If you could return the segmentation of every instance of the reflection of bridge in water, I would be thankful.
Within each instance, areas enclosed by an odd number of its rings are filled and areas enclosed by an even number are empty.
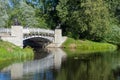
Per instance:
[[[60,49],[53,49],[55,50],[50,50],[50,54],[46,57],[39,60],[25,62],[23,63],[19,63],[13,64],[3,69],[1,72],[10,72],[11,76],[12,79],[16,79],[21,78],[25,75],[27,75],[32,74],[37,75],[38,72],[39,74],[39,76],[50,77],[48,76],[53,74],[52,73],[50,70],[51,69],[60,69],[63,58],[67,57],[66,56],[66,54]],[[45,79],[41,79],[39,80],[43,80]],[[33,78],[33,76],[30,77]],[[47,75],[48,73],[49,75]]]

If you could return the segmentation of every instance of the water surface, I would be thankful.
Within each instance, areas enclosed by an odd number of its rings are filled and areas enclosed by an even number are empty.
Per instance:
[[[0,64],[0,68],[2,66],[0,69],[0,80],[120,80],[120,59],[120,51],[108,52],[104,52],[100,53],[100,52],[90,54],[90,53],[87,54],[79,52],[81,53],[79,54],[74,54],[71,56],[66,55],[71,53],[70,52],[68,53],[58,48],[55,49],[50,49],[46,50],[36,49],[35,56],[34,60],[25,61],[19,62],[11,63],[7,65],[6,66],[7,62],[5,62],[2,64]]]

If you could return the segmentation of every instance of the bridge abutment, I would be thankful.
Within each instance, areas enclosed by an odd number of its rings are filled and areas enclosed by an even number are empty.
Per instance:
[[[5,41],[7,41],[16,45],[16,46],[20,46],[22,49],[23,45],[23,27],[21,26],[12,26],[11,29],[11,35],[9,36],[1,36],[1,39]]]
[[[13,40],[14,44],[18,46],[23,47],[23,27],[21,26],[12,26],[11,29],[11,36],[15,37],[15,40]]]
[[[52,43],[47,46],[48,48],[51,47],[55,47],[56,48],[61,47],[62,44],[65,40],[66,42],[67,37],[63,37],[62,34],[62,30],[60,29],[55,29],[54,35],[54,39],[53,43]]]
[[[55,29],[54,42],[57,48],[57,46],[60,46],[60,44],[62,41],[62,30],[60,29]]]

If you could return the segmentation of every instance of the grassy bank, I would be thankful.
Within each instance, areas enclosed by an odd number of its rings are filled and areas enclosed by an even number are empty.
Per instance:
[[[0,40],[0,62],[7,60],[18,59],[27,59],[25,58],[29,59],[33,58],[34,54],[32,49],[28,48],[26,48],[22,49],[10,43],[3,41]]]
[[[71,52],[79,52],[83,53],[94,52],[98,52],[109,51],[113,51],[117,49],[117,46],[112,44],[106,43],[95,42],[87,40],[77,40],[70,38],[68,38],[62,45],[62,46],[65,50],[69,50],[66,52],[70,51]]]

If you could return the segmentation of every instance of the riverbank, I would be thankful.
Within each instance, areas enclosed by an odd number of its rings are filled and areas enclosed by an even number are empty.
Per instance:
[[[27,59],[25,58],[29,59],[33,58],[34,54],[32,49],[27,47],[27,48],[22,49],[17,46],[14,45],[8,42],[0,40],[0,62],[3,61],[7,60],[20,59]]]
[[[113,51],[117,49],[117,46],[112,44],[106,43],[95,42],[87,40],[77,40],[70,38],[68,38],[62,45],[61,47],[65,49],[67,52],[67,50],[73,52],[80,52],[84,53],[91,52],[98,52],[109,51]]]

